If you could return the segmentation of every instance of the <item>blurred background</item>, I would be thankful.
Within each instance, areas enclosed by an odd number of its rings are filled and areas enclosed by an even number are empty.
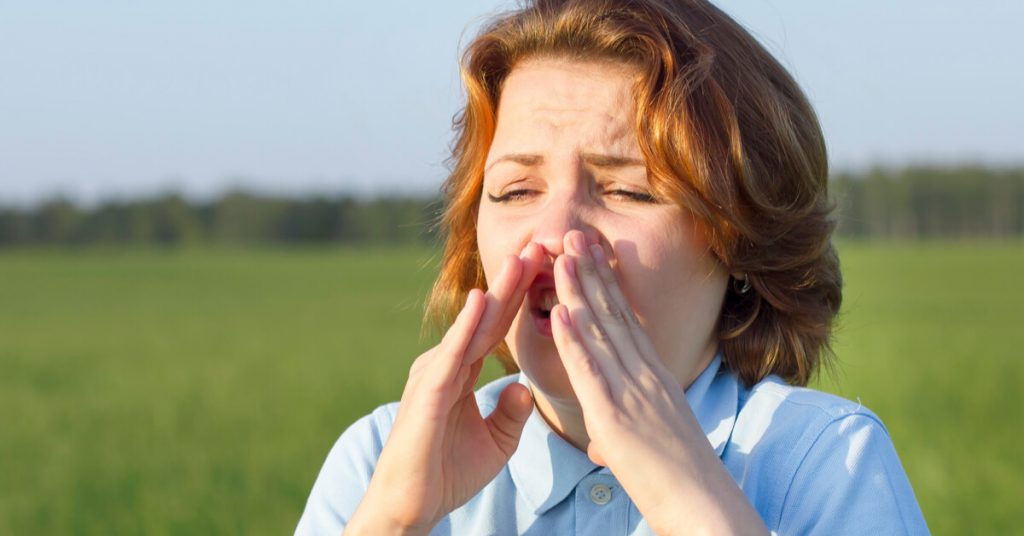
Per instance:
[[[433,341],[418,335],[423,302],[436,271],[439,247],[433,230],[453,114],[459,109],[458,51],[488,15],[513,5],[507,2],[317,1],[41,2],[0,1],[0,534],[123,533],[285,533],[293,530],[326,452],[345,426],[374,407],[399,397],[408,366]],[[885,421],[934,533],[1012,533],[1021,527],[1024,473],[1018,431],[1024,423],[1024,329],[1024,170],[1023,41],[1018,30],[1024,4],[1005,1],[806,2],[793,0],[722,0],[718,5],[744,24],[796,75],[818,112],[829,143],[840,226],[837,241],[847,286],[836,339],[837,367],[814,386],[863,402]],[[492,362],[482,382],[502,373]]]

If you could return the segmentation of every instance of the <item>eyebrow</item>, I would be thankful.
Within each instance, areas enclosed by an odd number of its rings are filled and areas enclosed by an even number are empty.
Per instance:
[[[502,162],[513,162],[518,163],[524,166],[535,166],[543,163],[544,159],[541,155],[533,154],[509,153],[500,157],[495,160],[485,168],[485,171]]]
[[[647,166],[643,160],[634,158],[611,155],[592,153],[584,153],[583,158],[584,162],[594,167],[601,168],[618,168],[636,166]],[[486,167],[485,171],[499,163],[504,162],[514,162],[526,166],[534,166],[542,164],[545,161],[543,156],[535,154],[509,153],[498,158]]]
[[[584,161],[592,166],[600,168],[616,168],[638,166],[642,166],[646,167],[646,163],[640,159],[619,156],[590,153],[585,153],[583,156]]]

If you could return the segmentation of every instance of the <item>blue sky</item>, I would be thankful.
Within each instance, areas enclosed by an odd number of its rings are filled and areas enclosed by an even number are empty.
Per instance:
[[[513,3],[463,0],[441,2],[308,0],[297,2],[186,0],[159,3],[121,0],[98,2],[0,0],[0,204],[31,203],[59,193],[85,202],[178,190],[193,196],[210,196],[235,186],[277,193],[435,191],[442,179],[451,121],[460,99],[456,65],[459,48],[486,15]],[[835,170],[923,162],[977,162],[999,165],[1024,163],[1024,109],[1019,100],[1024,93],[1024,39],[1021,35],[1024,1],[732,0],[717,3],[749,29],[793,71],[817,109],[827,137]]]

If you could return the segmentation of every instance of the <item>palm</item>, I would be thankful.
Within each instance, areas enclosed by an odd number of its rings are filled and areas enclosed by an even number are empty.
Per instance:
[[[445,484],[446,511],[450,511],[466,502],[494,477],[501,468],[507,463],[510,453],[506,453],[495,439],[482,416],[473,396],[468,396],[461,399],[453,410],[452,418],[449,424],[449,431],[441,463],[443,469],[442,473],[448,475]]]
[[[472,390],[482,367],[483,359],[504,337],[539,266],[539,248],[528,246],[520,258],[513,257],[485,297],[479,290],[471,291],[464,308],[439,345],[418,358],[412,367],[396,420],[381,456],[366,496],[357,513],[368,512],[365,517],[383,516],[395,526],[410,528],[415,532],[426,532],[443,517],[478,493],[506,463],[518,444],[519,435],[532,407],[524,387],[514,384],[506,387],[494,412],[486,418],[481,414]]]

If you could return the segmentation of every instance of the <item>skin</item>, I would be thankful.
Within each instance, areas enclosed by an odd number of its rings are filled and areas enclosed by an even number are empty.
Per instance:
[[[427,534],[440,519],[469,500],[499,472],[517,448],[523,427],[533,407],[529,391],[520,384],[512,384],[501,393],[497,407],[486,419],[481,416],[473,391],[484,359],[500,342],[522,302],[527,287],[535,276],[543,258],[539,247],[531,244],[517,256],[509,255],[486,294],[478,289],[471,290],[462,310],[439,344],[418,357],[412,365],[393,428],[383,449],[366,494],[345,529],[345,535]]]
[[[710,255],[688,212],[673,203],[640,202],[629,194],[650,194],[647,172],[636,137],[631,90],[635,72],[624,66],[605,63],[574,63],[550,60],[529,62],[515,68],[506,81],[499,108],[496,132],[488,157],[477,228],[477,240],[485,275],[497,274],[501,257],[531,242],[541,245],[551,260],[564,253],[563,238],[572,229],[581,231],[587,244],[598,244],[613,262],[627,300],[672,374],[681,385],[689,385],[714,357],[718,343],[713,329],[725,294],[727,275]],[[533,383],[538,407],[550,424],[574,445],[585,450],[589,439],[583,425],[581,409],[559,356],[555,341],[536,332],[526,306],[514,320],[506,341],[516,362]],[[522,194],[501,204],[490,201],[491,197],[518,190]],[[537,155],[536,162],[508,155]]]
[[[685,399],[685,390],[713,358],[716,348],[715,328],[729,275],[710,254],[690,215],[679,206],[653,199],[633,123],[632,85],[638,74],[626,65],[543,58],[518,64],[507,78],[499,106],[496,132],[486,163],[477,227],[477,241],[489,291],[472,290],[462,311],[439,345],[420,356],[412,367],[396,421],[366,495],[346,530],[346,534],[426,534],[443,517],[466,502],[495,476],[516,449],[525,422],[534,406],[558,434],[613,472],[656,534],[764,534],[768,531],[713,451]],[[494,414],[482,419],[472,392],[482,360],[503,338],[531,383],[532,393],[516,382],[504,389]],[[553,285],[559,304],[551,311],[550,335],[537,327],[535,295],[539,288]]]

